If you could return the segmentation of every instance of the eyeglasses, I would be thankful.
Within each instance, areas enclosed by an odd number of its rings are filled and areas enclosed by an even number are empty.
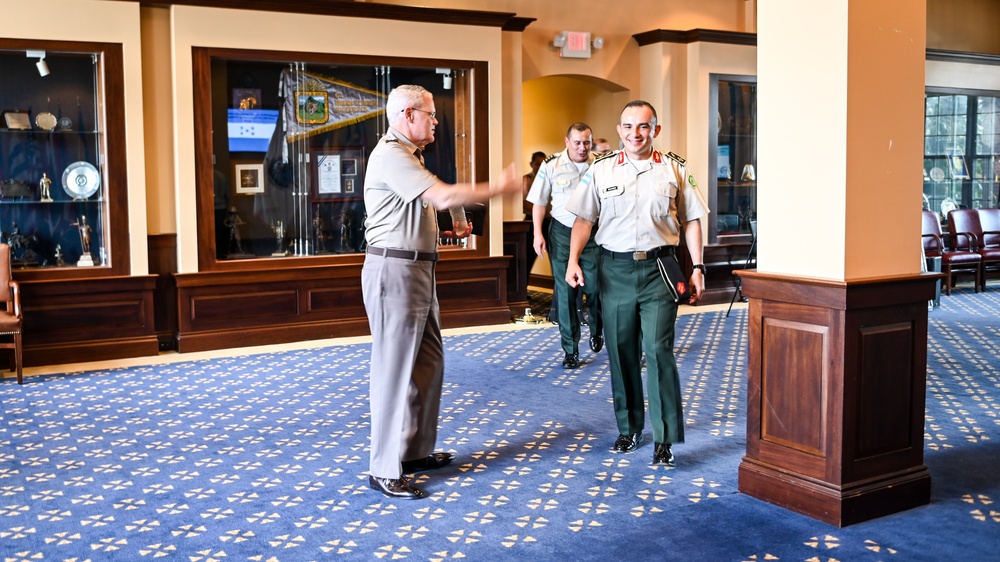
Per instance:
[[[425,113],[432,119],[436,119],[436,112],[431,112],[416,108],[411,107],[410,109],[417,111],[419,111]]]

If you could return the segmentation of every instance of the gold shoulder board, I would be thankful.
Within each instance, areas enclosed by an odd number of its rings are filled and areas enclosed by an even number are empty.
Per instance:
[[[594,162],[595,163],[599,162],[610,157],[617,156],[617,154],[621,151],[611,151],[596,158]]]
[[[666,156],[674,160],[680,164],[680,165],[684,165],[687,161],[682,157],[671,151],[666,154]]]
[[[544,163],[546,163],[556,158],[558,158],[557,157],[559,153],[555,153],[547,157],[543,162]]]

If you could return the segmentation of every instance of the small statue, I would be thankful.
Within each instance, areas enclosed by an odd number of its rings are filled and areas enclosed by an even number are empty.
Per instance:
[[[43,173],[43,176],[39,182],[40,198],[40,202],[54,202],[50,195],[51,179],[49,179],[46,173]]]
[[[350,210],[345,209],[341,214],[340,219],[340,229],[341,233],[340,238],[339,253],[351,253],[355,251],[351,244],[352,224],[352,214]]]
[[[57,243],[55,249],[55,254],[54,252],[55,260],[55,264],[58,268],[66,265],[64,260],[64,256],[62,250],[61,245]]]
[[[228,251],[229,255],[244,254],[241,243],[239,227],[245,223],[239,216],[236,207],[230,207],[228,216],[225,220],[224,225],[230,229]],[[235,245],[235,252],[233,251]]]
[[[366,225],[368,216],[366,210],[362,217],[360,231],[360,242],[358,250],[360,252],[366,252],[367,248],[366,229]]]
[[[287,256],[288,252],[284,248],[285,227],[282,220],[278,220],[270,226],[276,237],[276,249],[272,256],[277,257]]]
[[[326,240],[329,236],[326,230],[326,224],[320,215],[320,211],[317,209],[312,220],[313,235],[315,239],[314,246],[316,254],[324,254],[328,253],[326,246]]]
[[[71,226],[77,226],[81,244],[81,257],[77,265],[82,267],[95,265],[91,253],[91,235],[92,229],[87,223],[86,216],[81,216],[76,223],[71,223]]]

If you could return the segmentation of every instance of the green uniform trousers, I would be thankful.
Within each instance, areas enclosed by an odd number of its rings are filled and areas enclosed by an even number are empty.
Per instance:
[[[604,254],[601,269],[603,314],[606,344],[609,353],[614,407],[619,433],[625,435],[643,432],[645,416],[641,373],[643,348],[646,353],[648,398],[654,441],[660,443],[678,443],[684,441],[682,398],[673,347],[678,306],[672,299],[660,274],[655,260],[635,261],[629,258],[621,259]]]
[[[588,324],[592,335],[602,333],[603,325],[600,302],[600,281],[599,268],[602,256],[602,250],[594,241],[596,227],[592,232],[578,260],[586,283],[583,287],[573,288],[565,280],[569,257],[570,240],[572,230],[554,219],[550,226],[550,238],[552,243],[548,250],[552,259],[551,263],[554,283],[553,300],[557,310],[562,349],[565,353],[574,354],[578,353],[581,331],[577,308],[577,299],[580,292],[584,294],[590,310]]]

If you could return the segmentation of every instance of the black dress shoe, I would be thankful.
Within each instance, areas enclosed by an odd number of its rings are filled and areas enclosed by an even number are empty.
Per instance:
[[[452,453],[438,452],[417,460],[403,461],[401,464],[403,473],[412,473],[422,471],[438,469],[450,464],[454,457]]]
[[[562,364],[563,368],[572,369],[578,368],[580,364],[578,356],[578,353],[566,353],[564,360]]]
[[[613,446],[613,450],[621,452],[630,452],[635,450],[642,441],[642,433],[634,433],[630,435],[620,435]]]
[[[590,349],[596,353],[600,352],[603,347],[604,339],[602,335],[598,333],[590,336]]]
[[[671,449],[671,445],[667,443],[656,443],[653,458],[653,464],[664,464],[671,467],[676,466],[675,461],[675,457]]]
[[[369,475],[369,488],[379,491],[388,497],[393,498],[410,500],[415,499],[421,499],[427,497],[427,493],[418,488],[411,486],[405,477],[394,479],[376,477]]]

